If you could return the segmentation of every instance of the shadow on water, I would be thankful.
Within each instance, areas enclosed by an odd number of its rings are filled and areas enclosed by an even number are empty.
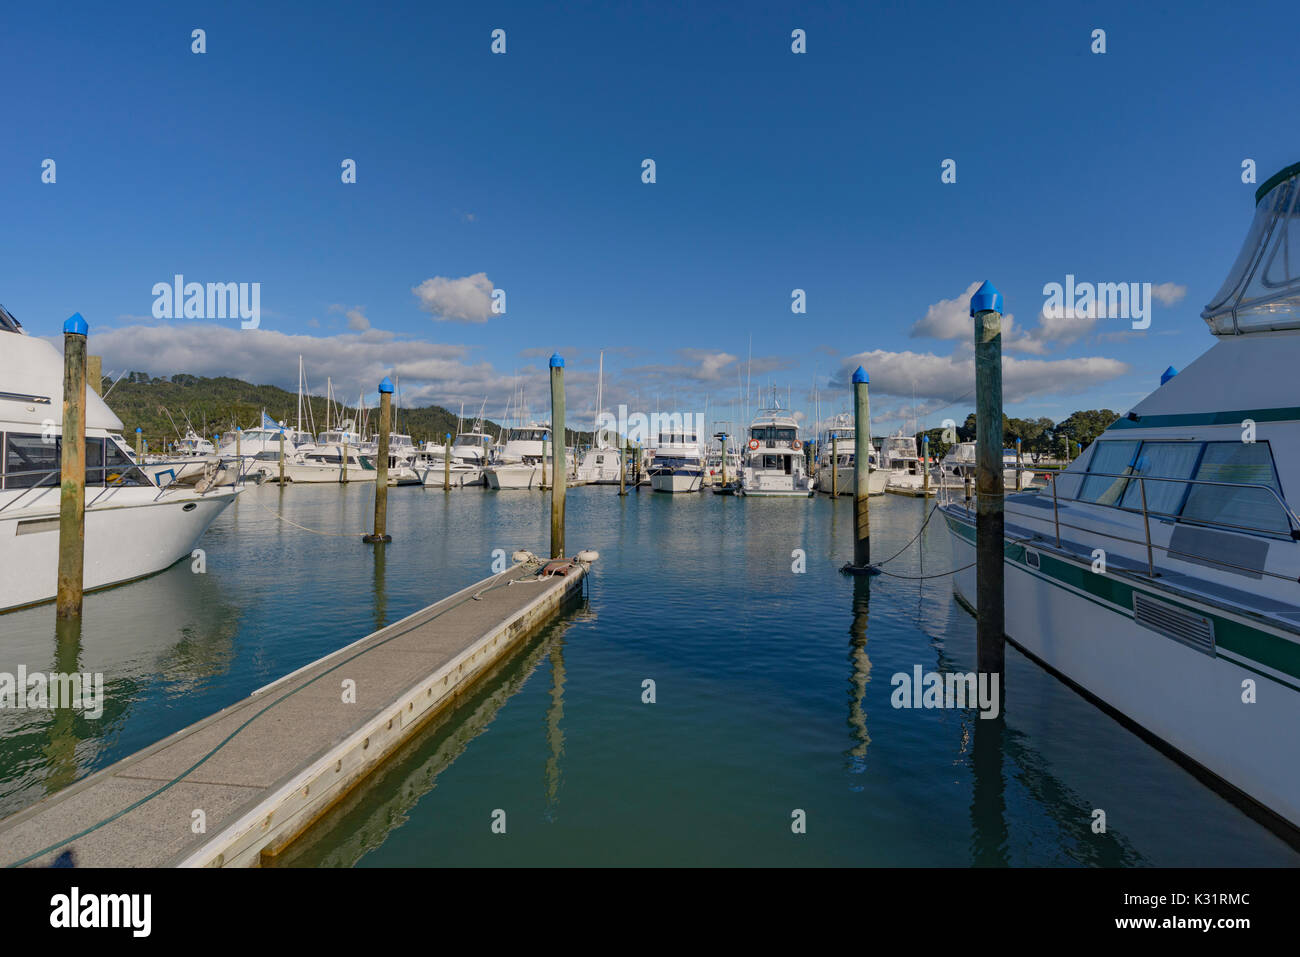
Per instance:
[[[320,819],[312,829],[268,864],[273,867],[349,867],[382,844],[407,822],[413,809],[436,785],[439,778],[493,722],[507,702],[522,689],[543,661],[549,659],[551,674],[550,702],[545,721],[549,751],[544,770],[545,820],[553,823],[558,813],[564,736],[561,727],[564,685],[563,634],[574,621],[584,617],[585,602],[575,596],[560,613],[562,617],[547,624],[507,659],[494,665],[458,703],[433,718],[378,771],[360,783]]]

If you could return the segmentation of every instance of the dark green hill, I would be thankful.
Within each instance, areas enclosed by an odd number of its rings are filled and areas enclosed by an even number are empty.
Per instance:
[[[141,427],[150,449],[159,449],[180,437],[188,425],[208,437],[240,426],[246,429],[260,424],[262,412],[291,426],[297,422],[297,395],[273,385],[255,385],[229,377],[206,378],[182,373],[163,379],[134,371],[113,385],[107,378],[104,383],[110,408],[122,419],[128,443],[133,444],[135,428]],[[441,440],[446,433],[457,434],[457,414],[435,405],[421,408],[398,409],[395,430],[410,434],[418,444],[428,440]],[[325,428],[326,400],[321,396],[304,397],[303,428],[310,429],[308,409],[309,405],[317,433]],[[567,432],[568,444],[589,442],[589,433]],[[377,429],[378,411],[370,408],[368,422],[371,433]],[[495,437],[500,426],[488,420],[485,431]],[[344,408],[342,418],[357,418],[356,409]],[[332,422],[338,419],[337,402]]]

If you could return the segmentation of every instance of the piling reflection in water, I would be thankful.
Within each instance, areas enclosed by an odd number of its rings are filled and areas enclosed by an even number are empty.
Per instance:
[[[850,635],[849,662],[850,666],[849,689],[849,723],[853,743],[848,751],[850,772],[859,774],[866,771],[866,755],[870,740],[864,701],[871,674],[871,662],[867,653],[870,589],[871,579],[864,577],[854,577],[852,581],[853,587],[853,616],[849,631]]]
[[[552,640],[550,655],[551,674],[550,705],[547,710],[546,720],[548,751],[545,773],[546,789],[546,802],[545,819],[549,822],[556,820],[561,774],[560,760],[564,749],[564,735],[560,725],[563,715],[563,693],[565,678],[562,636],[558,635]]]

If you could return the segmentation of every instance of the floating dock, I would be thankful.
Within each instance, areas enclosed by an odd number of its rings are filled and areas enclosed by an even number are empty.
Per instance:
[[[530,557],[501,573],[473,585],[273,682],[232,706],[98,772],[0,822],[0,866],[148,867],[255,866],[288,846],[447,705],[578,594],[595,553],[580,553],[580,558],[543,561]]]

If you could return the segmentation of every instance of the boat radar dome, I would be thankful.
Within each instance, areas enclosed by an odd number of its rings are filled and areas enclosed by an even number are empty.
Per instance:
[[[1163,385],[1178,374],[1178,370],[1171,366],[1169,366],[1161,375],[1160,380],[1160,384]]]
[[[1256,211],[1242,248],[1222,287],[1201,314],[1214,335],[1239,335],[1257,332],[1300,329],[1300,262],[1293,251],[1300,242],[1300,209],[1296,206],[1300,191],[1300,162],[1284,168],[1262,184],[1256,194]]]

